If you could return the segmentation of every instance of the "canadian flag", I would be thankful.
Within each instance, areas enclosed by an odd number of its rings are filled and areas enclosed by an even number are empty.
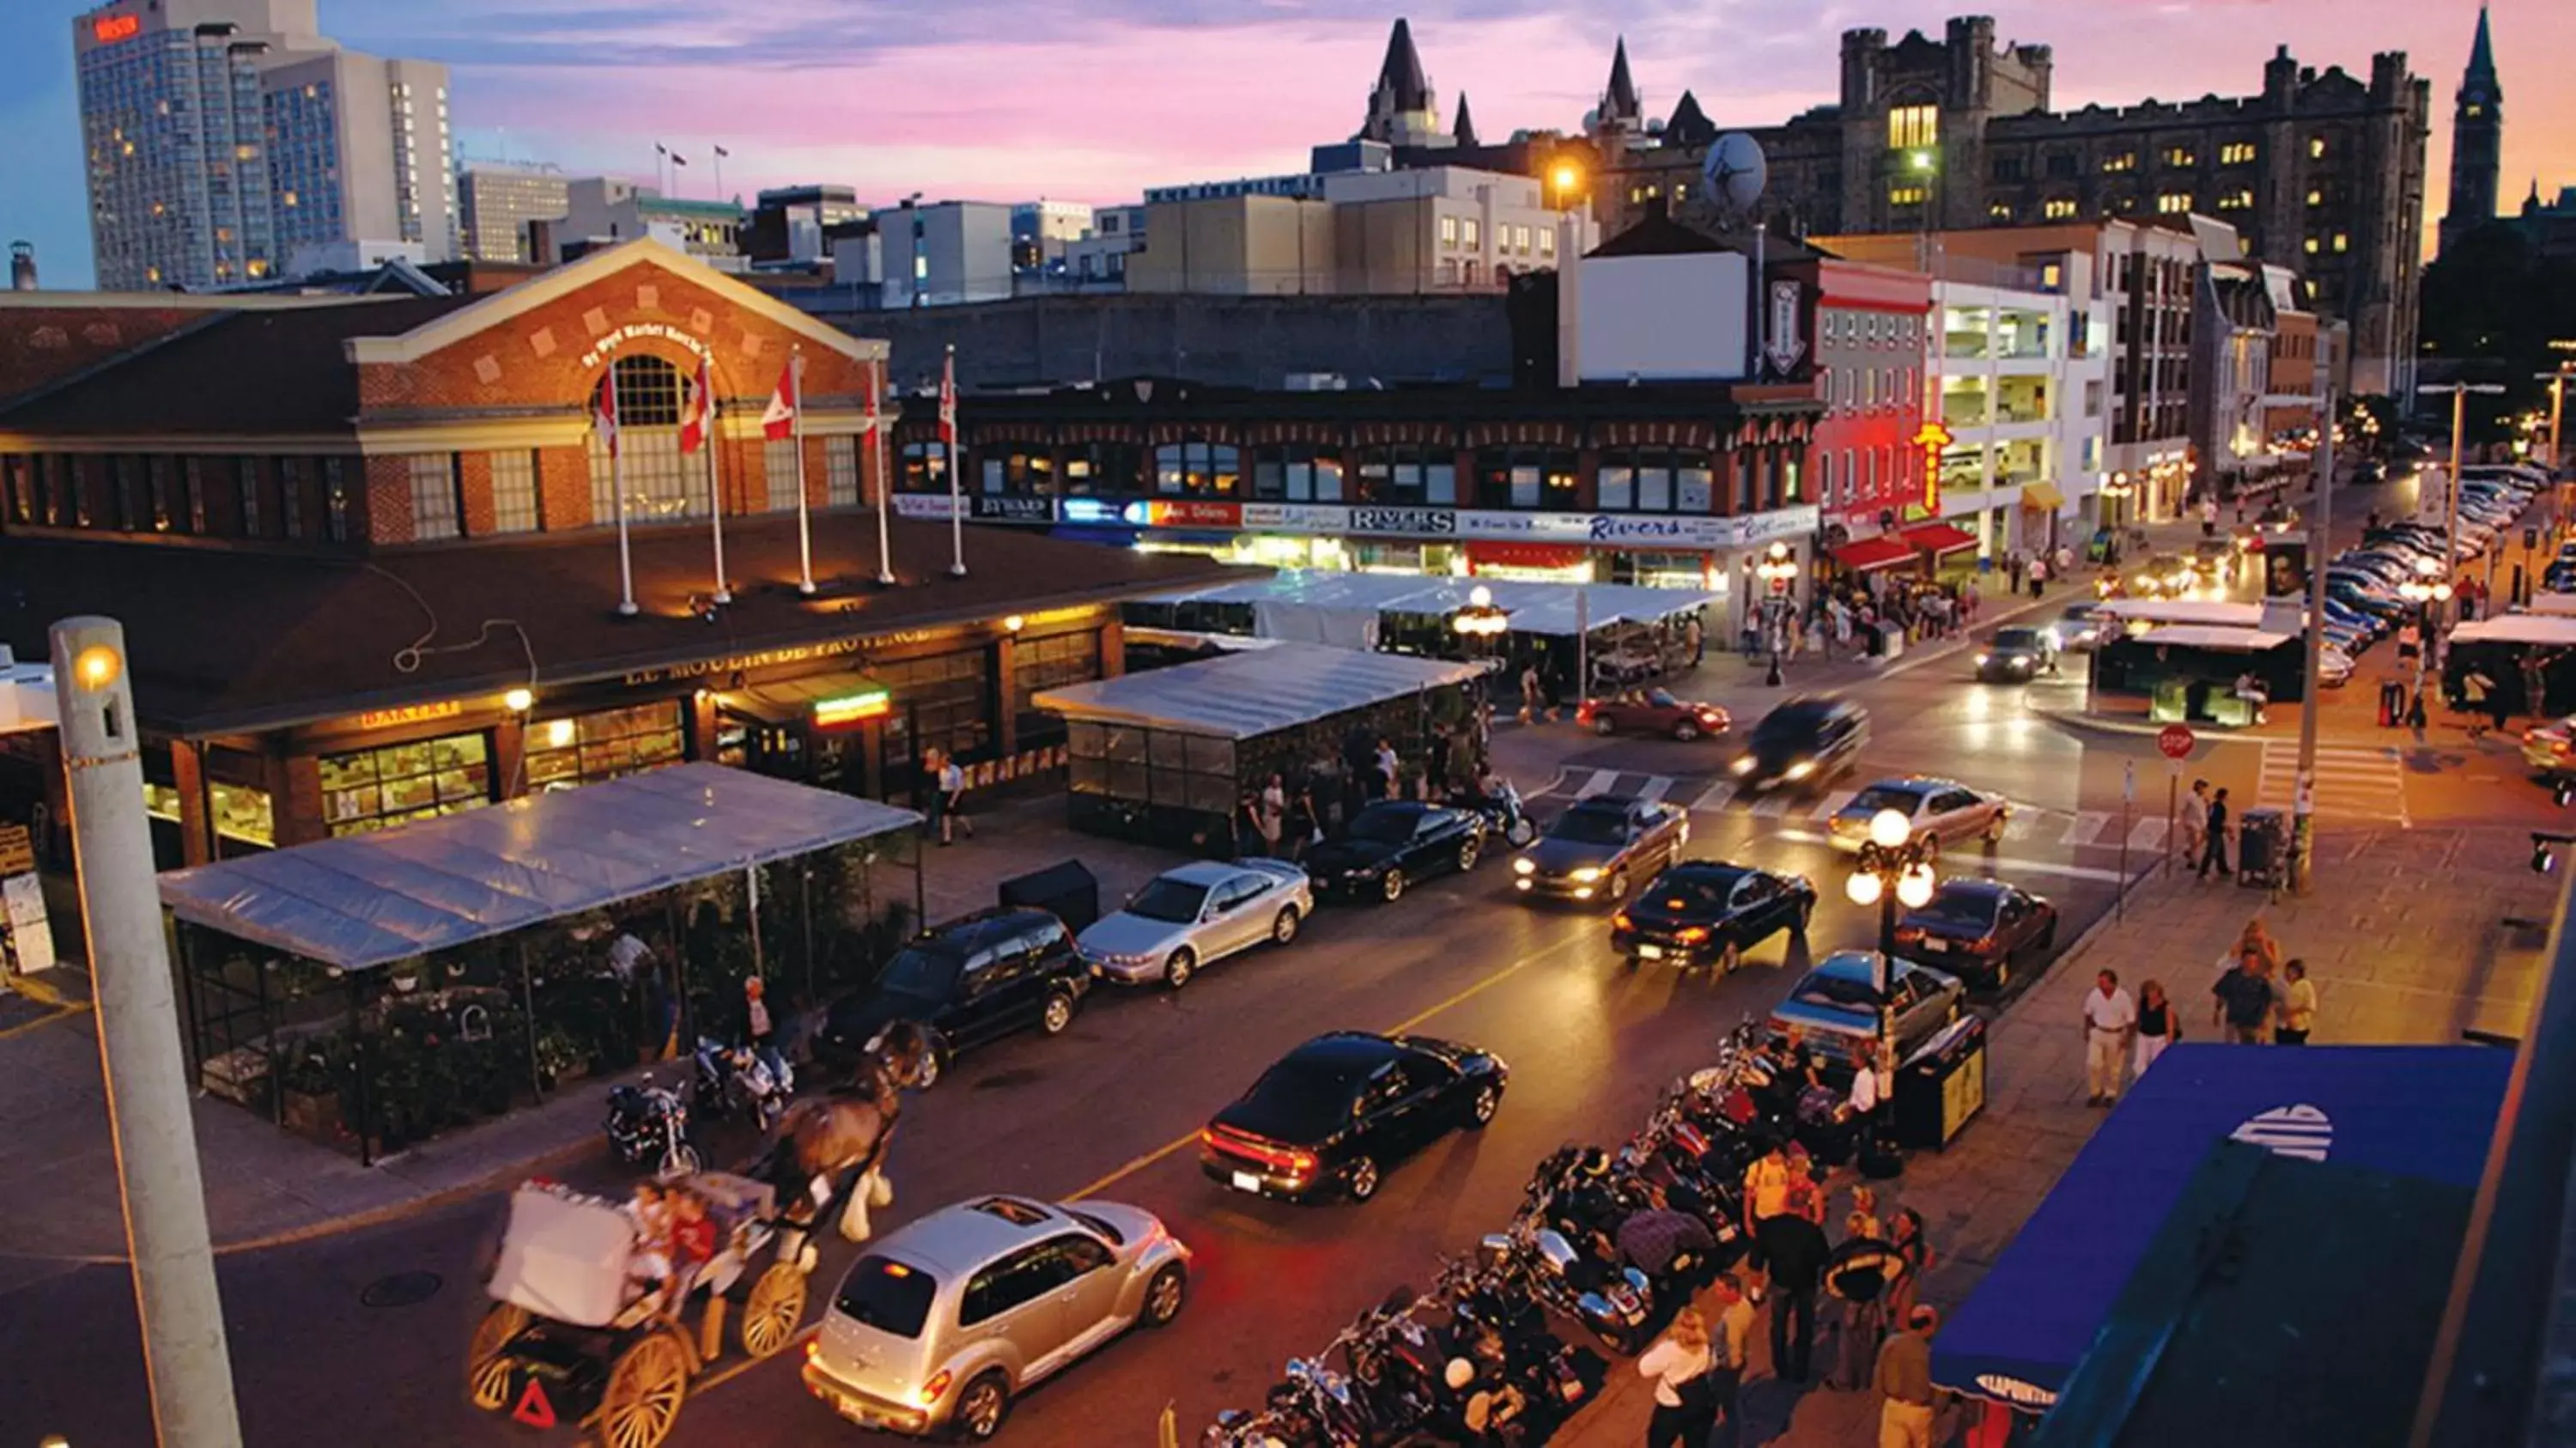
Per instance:
[[[702,357],[699,362],[694,391],[680,433],[681,450],[685,454],[693,454],[704,446],[711,435],[715,419],[715,410],[710,373],[706,360]]]
[[[954,357],[953,350],[946,355],[939,397],[938,423],[944,437],[953,448],[956,420],[956,386],[954,372]]]
[[[613,365],[605,384],[600,390],[593,426],[613,458],[617,454],[619,438],[615,375]]]
[[[772,395],[762,415],[762,425],[765,437],[772,441],[789,439],[796,425],[798,381],[795,375],[796,367],[793,357],[784,367]]]

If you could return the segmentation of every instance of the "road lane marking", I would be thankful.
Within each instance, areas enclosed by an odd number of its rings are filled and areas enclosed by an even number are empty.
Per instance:
[[[1735,786],[1730,782],[1721,781],[1709,786],[1688,808],[1691,813],[1719,812],[1736,797]]]
[[[0,1030],[0,1041],[31,1032],[90,1011],[93,1007],[87,1001],[68,1003],[43,1015]]]
[[[1820,822],[1829,820],[1857,798],[1858,790],[1843,790],[1831,793],[1810,812],[1808,818]]]
[[[1578,801],[1611,791],[1616,785],[1621,771],[1609,769],[1595,769],[1585,783],[1576,790],[1575,797]]]
[[[1673,777],[1659,775],[1648,776],[1647,783],[1637,792],[1636,797],[1641,803],[1653,803],[1661,801],[1677,782]]]
[[[2060,841],[2060,845],[2078,847],[2093,845],[2110,823],[2109,815],[2097,812],[2086,812],[2078,815],[2072,820]]]
[[[2167,820],[2159,817],[2148,817],[2136,820],[2127,840],[2128,846],[2134,850],[2152,851],[2160,848],[2168,828]]]
[[[1786,817],[1791,802],[1785,793],[1774,793],[1753,804],[1750,812],[1756,817],[1775,818]]]

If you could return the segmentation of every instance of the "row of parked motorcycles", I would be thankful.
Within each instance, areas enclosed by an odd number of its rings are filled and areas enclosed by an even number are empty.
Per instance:
[[[1507,1448],[1543,1443],[1606,1378],[1606,1359],[1557,1335],[1552,1323],[1572,1323],[1613,1355],[1636,1355],[1677,1306],[1749,1250],[1741,1225],[1741,1183],[1750,1164],[1795,1129],[1795,1104],[1778,1101],[1756,1026],[1748,1021],[1721,1044],[1718,1061],[1667,1090],[1641,1130],[1615,1150],[1568,1144],[1541,1162],[1528,1183],[1522,1207],[1504,1230],[1483,1237],[1472,1255],[1445,1260],[1435,1289],[1418,1297],[1403,1287],[1363,1313],[1315,1357],[1290,1359],[1260,1410],[1228,1410],[1203,1434],[1202,1448],[1409,1448],[1432,1443]],[[1651,1276],[1626,1259],[1618,1244],[1621,1226],[1644,1211],[1680,1212],[1705,1226],[1715,1250],[1681,1253]]]
[[[793,1099],[795,1080],[792,1066],[774,1046],[730,1043],[703,1037],[696,1044],[688,1094],[658,1083],[649,1071],[637,1083],[616,1085],[609,1093],[605,1133],[618,1158],[629,1165],[648,1166],[665,1178],[696,1172],[704,1163],[690,1136],[692,1118],[749,1120],[764,1136],[783,1117]]]

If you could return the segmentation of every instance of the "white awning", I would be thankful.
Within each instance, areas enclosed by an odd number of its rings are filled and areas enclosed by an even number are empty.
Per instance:
[[[2267,632],[2256,629],[2192,625],[2172,625],[2156,628],[2137,636],[2134,641],[2143,644],[2230,651],[2263,652],[2293,640],[2295,635]]]
[[[1495,606],[1508,612],[1511,632],[1571,637],[1577,630],[1578,615],[1594,630],[1617,622],[1653,622],[1723,599],[1721,591],[1614,584],[1578,584],[1467,577],[1430,577],[1285,569],[1273,575],[1160,596],[1152,602],[1190,602],[1250,605],[1265,635],[1312,639],[1335,636],[1328,627],[1301,628],[1289,620],[1300,611],[1374,616],[1395,613],[1445,616],[1467,606],[1476,586],[1488,588]]]
[[[1285,642],[1274,647],[1037,692],[1030,702],[1074,722],[1144,727],[1232,740],[1252,738],[1479,676],[1489,665]]]
[[[2254,628],[2264,620],[2264,606],[2258,603],[2200,599],[2157,599],[2113,598],[2097,604],[2098,615],[2155,623],[2204,625],[2228,628]]]
[[[2452,645],[2481,642],[2507,644],[2533,644],[2557,647],[2576,646],[2576,617],[2553,614],[2508,614],[2503,616],[2466,622],[2453,629],[2447,637]]]
[[[633,899],[674,886],[916,826],[921,815],[883,804],[701,761],[414,823],[166,873],[158,881],[162,903],[181,920],[348,970],[374,967]]]

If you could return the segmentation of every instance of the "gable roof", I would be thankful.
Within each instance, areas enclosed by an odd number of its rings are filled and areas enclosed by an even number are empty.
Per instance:
[[[1702,147],[1714,143],[1719,133],[1713,122],[1707,117],[1691,91],[1685,90],[1661,134],[1665,145],[1685,147]]]

